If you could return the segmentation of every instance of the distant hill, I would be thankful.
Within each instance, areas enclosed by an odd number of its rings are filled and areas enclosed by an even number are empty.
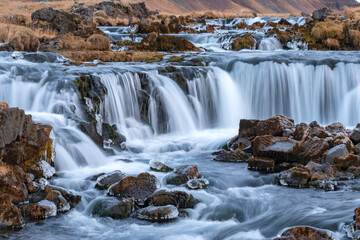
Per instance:
[[[357,6],[359,3],[355,0],[143,0],[151,10],[159,9],[162,13],[179,14],[188,13],[194,11],[219,11],[232,13],[236,13],[242,10],[246,9],[266,14],[273,13],[298,13],[303,12],[310,13],[315,10],[324,7],[326,7],[337,10],[343,10],[344,7],[349,6]],[[123,2],[135,2],[140,0],[123,0]]]

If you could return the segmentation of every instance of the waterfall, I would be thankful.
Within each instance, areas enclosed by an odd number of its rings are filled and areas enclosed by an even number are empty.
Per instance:
[[[261,40],[259,47],[259,50],[268,51],[272,51],[276,50],[283,49],[279,41],[274,37],[269,37],[271,38],[266,38]]]

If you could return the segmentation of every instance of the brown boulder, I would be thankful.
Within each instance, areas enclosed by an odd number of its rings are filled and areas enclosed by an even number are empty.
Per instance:
[[[333,123],[325,127],[325,130],[330,133],[335,135],[341,133],[345,134],[346,132],[346,128],[342,123],[338,122],[334,123]]]
[[[304,136],[306,136],[310,128],[306,123],[301,123],[297,125],[296,126],[294,134],[294,139],[299,141],[303,140]]]
[[[56,204],[57,210],[57,212],[64,212],[69,211],[71,207],[69,203],[67,201],[61,194],[59,191],[53,190],[46,195],[45,199],[52,202]]]
[[[56,204],[47,200],[43,200],[39,202],[38,203],[25,205],[22,208],[22,212],[25,217],[28,217],[32,219],[45,219],[51,217],[56,216],[57,210]]]
[[[148,204],[150,205],[157,206],[161,206],[172,205],[178,208],[187,208],[192,207],[191,204],[193,197],[192,195],[186,192],[182,191],[171,191],[165,190],[164,189],[156,192],[150,196],[147,200]]]
[[[112,172],[98,177],[97,180],[95,187],[102,190],[107,189],[114,184],[121,181],[122,179],[126,177],[126,175],[120,171],[118,170],[113,172]]]
[[[249,155],[240,149],[236,149],[236,150],[229,152],[224,153],[219,155],[214,158],[215,161],[226,162],[245,162],[249,159]]]
[[[239,126],[239,130],[238,134],[239,138],[251,138],[256,136],[256,130],[257,124],[261,121],[259,120],[255,120],[241,119],[240,122]]]
[[[284,186],[297,187],[299,188],[307,186],[308,181],[310,176],[309,172],[305,167],[301,166],[298,166],[282,172],[276,177],[278,177],[280,184]]]
[[[252,49],[254,46],[256,42],[252,36],[251,34],[247,34],[234,40],[231,46],[232,46],[232,50],[238,51],[244,49]]]
[[[308,138],[308,139],[302,142],[300,147],[299,158],[302,162],[306,164],[307,163],[312,160],[318,160],[326,151],[330,149],[330,145],[328,139],[312,138]]]
[[[268,173],[274,172],[275,162],[273,159],[267,158],[252,157],[249,161],[248,164],[248,169],[261,172]]]
[[[277,237],[276,240],[304,240],[308,239],[315,240],[332,240],[333,238],[330,232],[323,230],[305,226],[301,227],[295,227],[288,229],[281,233],[281,235],[278,239]]]
[[[5,194],[0,195],[0,210],[1,208],[0,215],[0,228],[4,227],[7,228],[20,228],[24,226],[24,224],[25,224],[20,211],[16,206],[12,204],[11,199],[12,198]]]
[[[268,135],[266,136],[259,136],[254,139],[252,143],[253,155],[256,157],[262,157],[274,159],[277,164],[284,162],[297,162],[297,155],[299,147],[299,143],[292,139],[284,137],[276,137]]]
[[[62,196],[66,199],[66,201],[70,204],[71,208],[74,208],[81,200],[81,196],[69,190],[67,190],[61,187],[51,185],[47,185],[44,190],[44,191],[47,195],[49,192],[56,191],[60,192]]]
[[[142,202],[156,190],[160,187],[160,183],[158,181],[155,176],[148,173],[141,173],[136,177],[130,176],[123,179],[118,183],[109,188],[108,195],[113,196],[122,197],[126,197],[135,198],[137,201]]]
[[[9,107],[9,105],[5,102],[0,102],[0,111],[5,110],[3,109],[8,109]]]
[[[238,137],[234,139],[234,140],[229,143],[230,148],[235,150],[238,149],[243,150],[243,149],[248,147],[251,146],[251,141],[247,138],[240,138]]]
[[[294,120],[282,115],[277,115],[264,120],[258,122],[256,129],[256,135],[259,136],[265,135],[282,136],[285,129],[292,129],[294,126]]]
[[[343,157],[335,157],[334,161],[337,166],[342,170],[346,170],[350,167],[360,167],[360,156],[351,154]]]
[[[2,162],[0,162],[0,194],[6,194],[10,197],[12,201],[16,203],[20,202],[25,201],[28,195],[28,191],[24,182],[25,178],[25,175],[21,168],[13,167],[15,166],[10,166]]]
[[[197,165],[182,165],[175,167],[174,172],[180,174],[188,176],[189,179],[201,178],[202,176],[198,169]]]

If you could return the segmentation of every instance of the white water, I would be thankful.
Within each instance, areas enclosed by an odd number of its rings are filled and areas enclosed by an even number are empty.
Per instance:
[[[360,60],[350,52],[325,54],[314,52],[303,56],[297,52],[276,51],[273,55],[261,52],[243,51],[244,52],[207,55],[213,62],[207,67],[180,66],[176,68],[186,78],[185,91],[174,81],[160,72],[161,66],[142,64],[133,65],[117,63],[91,68],[63,66],[59,63],[37,63],[0,56],[0,99],[7,102],[12,106],[19,106],[33,115],[35,121],[50,124],[54,127],[56,158],[55,163],[60,177],[51,180],[55,183],[78,192],[84,197],[82,203],[68,214],[47,220],[42,224],[30,223],[24,230],[15,234],[21,239],[44,239],[48,238],[87,239],[176,239],[180,237],[204,239],[265,239],[273,237],[285,227],[297,225],[310,225],[340,231],[339,225],[351,219],[355,207],[360,203],[356,192],[341,192],[327,193],[314,190],[294,190],[274,186],[274,175],[262,175],[248,172],[245,164],[220,163],[212,161],[211,153],[236,134],[239,118],[264,118],[280,113],[295,118],[296,122],[316,120],[323,124],[340,121],[349,126],[357,124],[360,119],[360,112],[356,107],[360,102],[359,92],[360,80]],[[118,221],[90,216],[92,203],[98,198],[102,198],[104,193],[94,189],[94,183],[85,179],[99,173],[120,170],[130,175],[150,171],[148,163],[152,160],[159,160],[173,167],[180,164],[198,164],[201,173],[210,181],[209,189],[190,192],[203,202],[189,212],[189,216],[165,225],[150,224],[133,219]],[[99,113],[102,121],[117,125],[120,132],[128,137],[128,150],[108,156],[83,133],[77,127],[77,122],[87,120],[74,83],[75,75],[84,73],[97,75],[108,91]],[[146,91],[150,96],[147,122],[141,115],[138,96],[141,91]],[[150,172],[160,180],[163,188],[168,188],[164,182],[165,173]],[[142,89],[144,84],[148,84],[148,89]],[[119,160],[130,159],[130,163]],[[145,80],[139,77],[143,75],[147,76]],[[351,58],[354,62],[346,62]]]

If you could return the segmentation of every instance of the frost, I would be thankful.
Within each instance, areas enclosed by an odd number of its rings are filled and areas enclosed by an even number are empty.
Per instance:
[[[57,208],[55,204],[54,203],[47,200],[43,200],[39,202],[38,201],[37,205],[44,208],[45,209],[46,209],[44,218],[52,217],[56,216],[57,212]]]
[[[43,176],[48,179],[52,177],[55,173],[56,172],[54,167],[51,166],[48,162],[44,161],[40,161],[39,166],[40,170],[44,171],[43,172]]]

